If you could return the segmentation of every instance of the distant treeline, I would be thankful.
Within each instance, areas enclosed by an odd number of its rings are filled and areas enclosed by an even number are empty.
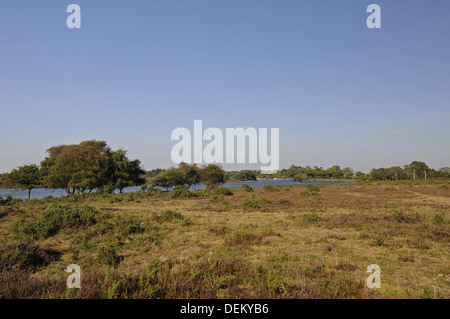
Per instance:
[[[347,167],[342,169],[337,165],[327,169],[315,166],[312,168],[308,166],[304,167],[292,165],[289,169],[283,169],[272,175],[262,175],[271,178],[293,179],[298,181],[316,179],[346,179],[369,180],[401,180],[410,179],[414,180],[418,179],[437,178],[450,178],[450,167],[444,167],[438,170],[430,168],[425,162],[414,161],[410,164],[402,167],[398,166],[387,168],[374,168],[367,174],[360,171],[354,172],[353,168]]]
[[[76,145],[61,145],[52,147],[47,150],[48,155],[39,165],[33,164],[23,165],[7,174],[1,174],[0,184],[9,185],[17,185],[28,192],[29,197],[32,189],[40,187],[65,189],[68,194],[91,192],[95,189],[104,192],[111,192],[117,189],[121,192],[126,187],[144,185],[143,190],[150,185],[165,188],[177,186],[189,186],[201,183],[211,188],[226,181],[249,181],[261,179],[292,179],[299,182],[304,180],[325,179],[387,180],[394,180],[440,178],[450,178],[450,167],[444,167],[438,170],[433,169],[423,162],[416,161],[402,167],[397,166],[386,168],[373,169],[367,174],[360,171],[354,172],[353,168],[347,167],[342,169],[337,165],[328,168],[292,165],[289,169],[282,169],[273,174],[263,174],[256,170],[246,170],[225,172],[219,165],[211,164],[199,167],[195,164],[190,164],[181,163],[177,168],[163,169],[157,169],[145,172],[139,160],[129,160],[124,149],[113,150],[103,141],[90,140]]]
[[[352,168],[348,167],[341,169],[340,166],[336,165],[326,169],[316,166],[312,167],[308,166],[303,167],[294,165],[287,169],[282,169],[274,174],[263,174],[258,170],[252,170],[230,171],[226,172],[226,179],[229,181],[249,181],[261,179],[293,179],[298,181],[324,179],[345,179],[368,180],[394,180],[438,178],[450,178],[450,167],[444,167],[438,170],[430,168],[423,162],[415,161],[410,164],[402,167],[398,166],[387,168],[383,168],[373,169],[367,174],[360,171],[355,172]],[[164,169],[157,169],[145,172],[147,177],[152,177],[156,176],[162,172],[167,171]]]

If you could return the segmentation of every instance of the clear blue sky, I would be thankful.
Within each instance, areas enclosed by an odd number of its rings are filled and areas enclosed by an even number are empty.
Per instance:
[[[139,158],[147,169],[171,166],[170,151],[174,143],[169,137],[175,127],[193,128],[193,119],[202,119],[204,126],[221,128],[244,126],[280,128],[280,154],[281,168],[292,164],[329,167],[335,164],[365,171],[378,167],[408,164],[414,160],[425,161],[434,169],[450,165],[450,1],[312,0],[154,0],[150,1],[80,0],[44,0],[36,1],[4,0],[0,5],[0,172],[6,172],[23,163],[38,163],[44,158],[46,149],[53,145],[76,143],[89,139],[106,140],[111,147],[127,149],[131,158]],[[378,3],[382,10],[382,29],[371,30],[366,27],[366,6],[371,3]],[[74,31],[66,27],[66,7],[73,2],[81,6],[82,28]]]

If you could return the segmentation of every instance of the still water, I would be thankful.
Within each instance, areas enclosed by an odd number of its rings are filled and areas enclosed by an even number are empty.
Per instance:
[[[59,197],[67,195],[64,189],[54,189],[36,188],[31,191],[31,199],[42,199],[48,196]],[[291,180],[258,180],[260,181],[244,182],[253,188],[262,188],[265,184],[270,184],[274,186],[279,185],[284,187],[297,184],[299,183]],[[25,199],[28,198],[28,191],[17,190],[11,189],[0,189],[0,197],[5,198],[8,196],[15,198]],[[351,183],[352,182],[340,181],[303,181],[300,185],[306,185],[311,184],[313,185],[320,184]],[[243,182],[228,182],[220,185],[230,188],[240,188]],[[124,193],[136,192],[140,190],[140,186],[135,186],[133,187],[128,187],[123,189]],[[199,184],[191,187],[191,190],[198,190],[203,188],[203,185]]]

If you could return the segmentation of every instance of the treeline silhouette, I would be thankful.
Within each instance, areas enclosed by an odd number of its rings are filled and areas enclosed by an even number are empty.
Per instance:
[[[22,165],[7,174],[2,174],[1,178],[8,183],[28,191],[29,199],[32,188],[40,187],[65,189],[67,194],[71,194],[96,191],[105,192],[121,191],[126,187],[144,185],[143,189],[152,186],[167,188],[179,186],[188,187],[201,183],[210,188],[214,187],[226,181],[249,181],[261,179],[292,179],[296,181],[324,179],[383,180],[402,180],[409,179],[413,180],[435,178],[450,178],[450,167],[444,167],[438,170],[432,169],[425,162],[415,161],[402,167],[398,166],[386,168],[374,168],[367,174],[360,171],[355,172],[351,167],[342,168],[336,165],[326,169],[322,167],[299,166],[293,165],[286,169],[282,169],[273,174],[262,174],[257,170],[245,170],[225,172],[219,165],[210,164],[199,167],[195,164],[182,163],[176,168],[162,169],[160,168],[145,172],[139,160],[129,160],[124,149],[113,150],[103,141],[90,140],[74,145],[65,145],[53,146],[46,151],[48,155],[39,165],[35,164]]]
[[[255,181],[261,179],[293,179],[298,181],[324,179],[350,179],[367,181],[368,180],[404,180],[409,179],[414,180],[418,179],[439,178],[450,178],[450,167],[444,167],[437,170],[429,167],[425,162],[414,161],[410,164],[402,167],[397,166],[386,168],[374,168],[367,174],[360,171],[355,172],[352,168],[348,167],[342,169],[337,164],[327,169],[315,166],[314,167],[306,166],[305,167],[293,165],[287,169],[282,169],[273,174],[263,174],[258,170],[252,170],[226,171],[226,180],[231,181]],[[160,168],[146,172],[146,176],[151,178],[167,170]]]

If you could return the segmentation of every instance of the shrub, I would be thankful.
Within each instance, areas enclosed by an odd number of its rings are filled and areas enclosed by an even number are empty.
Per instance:
[[[163,192],[160,188],[154,187],[148,187],[147,189],[147,193],[151,195],[149,196],[160,197],[161,197],[163,193]]]
[[[267,184],[262,188],[266,191],[270,191],[272,192],[279,191],[281,187],[274,187],[274,186],[270,184]],[[279,186],[278,184],[277,186]]]
[[[41,266],[45,266],[56,260],[59,254],[55,251],[50,249],[42,248],[36,245],[31,245],[21,242],[11,242],[0,246],[0,270],[3,271],[14,269],[34,270]]]
[[[109,245],[103,246],[99,249],[99,251],[97,257],[100,262],[101,263],[105,265],[111,266],[115,266],[121,261],[121,257],[117,255],[117,253],[116,249],[112,246],[108,244]]]
[[[252,197],[243,199],[241,202],[241,206],[244,208],[252,208],[254,209],[261,208],[262,202],[263,204],[263,199],[259,198],[257,198],[253,195]]]
[[[248,185],[249,184],[243,183],[241,185],[241,189],[242,189],[246,192],[253,192],[253,188]]]
[[[170,222],[174,220],[185,220],[185,218],[182,214],[175,211],[169,210],[165,210],[165,211],[159,214],[154,212],[152,218],[156,221],[160,223],[166,222]]]
[[[118,228],[121,233],[125,235],[129,235],[137,233],[142,233],[145,231],[144,222],[140,219],[136,217],[128,217],[124,218],[124,217],[117,216],[114,224]],[[109,230],[108,224],[104,226]]]
[[[219,187],[214,190],[214,193],[224,195],[229,196],[233,195],[233,193],[229,188],[225,187]]]
[[[192,192],[184,186],[180,185],[178,185],[171,190],[171,198],[187,198],[195,196],[193,192]]]
[[[229,206],[230,206],[230,202],[229,201],[222,198],[220,202],[219,203],[218,210],[220,211],[224,211],[228,210]]]
[[[315,195],[319,193],[320,191],[320,187],[317,185],[308,185],[306,186],[307,192],[308,190],[311,194]]]
[[[24,234],[39,238],[39,237],[46,238],[50,237],[58,233],[62,229],[87,227],[96,223],[95,214],[97,213],[91,207],[87,206],[79,207],[63,206],[56,204],[49,209],[45,211],[39,216],[35,216],[29,221],[21,219],[13,225],[13,229],[17,232],[23,232]]]
[[[15,203],[19,203],[23,202],[23,200],[18,198],[14,199],[9,195],[5,198],[7,199],[2,199],[4,198],[0,197],[0,206],[5,205],[13,204]]]

